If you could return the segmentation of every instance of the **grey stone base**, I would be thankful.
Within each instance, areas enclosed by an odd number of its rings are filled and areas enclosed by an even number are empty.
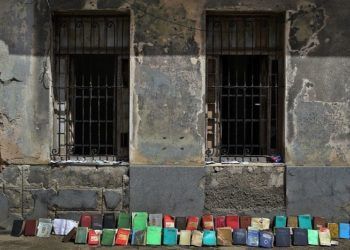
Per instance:
[[[349,221],[350,215],[350,167],[323,166],[317,167],[287,166],[286,184],[287,204],[287,210],[288,214],[298,214],[307,213],[316,216],[322,216],[335,221]]]
[[[204,194],[205,176],[206,172],[204,167],[178,166],[130,166],[130,211],[145,211],[151,213],[168,213],[177,216],[200,215],[202,214],[204,206]]]

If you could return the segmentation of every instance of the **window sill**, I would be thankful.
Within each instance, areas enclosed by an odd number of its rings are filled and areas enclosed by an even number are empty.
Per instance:
[[[210,163],[206,162],[205,166],[216,167],[284,167],[287,165],[284,163],[271,163],[255,162],[251,162],[241,163],[243,162],[235,163],[224,163],[216,162]]]
[[[121,161],[117,161],[97,160],[69,160],[55,161],[51,160],[50,163],[50,165],[55,166],[101,166],[99,167],[108,166],[129,166],[129,162]]]

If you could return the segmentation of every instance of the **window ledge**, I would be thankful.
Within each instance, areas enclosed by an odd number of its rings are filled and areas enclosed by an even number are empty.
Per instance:
[[[129,162],[121,161],[117,161],[97,160],[79,160],[53,161],[54,160],[50,161],[50,165],[55,166],[102,166],[100,167],[107,166],[129,166]]]
[[[255,162],[251,162],[241,163],[243,162],[235,163],[222,163],[218,162],[208,163],[208,162],[204,165],[212,167],[284,167],[287,165],[284,163],[271,163]]]

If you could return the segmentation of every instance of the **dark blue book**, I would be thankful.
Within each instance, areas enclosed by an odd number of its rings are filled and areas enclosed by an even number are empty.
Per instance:
[[[247,237],[247,230],[245,228],[241,228],[239,229],[234,229],[233,232],[233,244],[236,245],[246,245]]]
[[[289,247],[291,245],[291,241],[290,228],[286,227],[284,228],[275,228],[275,232],[276,244],[274,244],[278,247]]]
[[[249,228],[247,234],[247,241],[246,243],[248,246],[257,247],[259,246],[259,230],[255,229]]]
[[[274,236],[272,232],[266,231],[260,231],[259,236],[259,246],[263,248],[273,248]]]
[[[308,244],[308,233],[307,229],[297,228],[293,228],[293,245],[296,246],[307,246]]]

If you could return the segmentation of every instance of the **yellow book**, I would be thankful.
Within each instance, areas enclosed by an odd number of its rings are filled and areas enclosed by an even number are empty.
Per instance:
[[[259,230],[268,230],[270,227],[270,219],[266,218],[261,218],[253,217],[251,221],[251,227],[252,227]]]
[[[338,239],[339,237],[339,227],[338,223],[329,223],[328,222],[327,227],[330,231],[330,233],[331,239]]]

